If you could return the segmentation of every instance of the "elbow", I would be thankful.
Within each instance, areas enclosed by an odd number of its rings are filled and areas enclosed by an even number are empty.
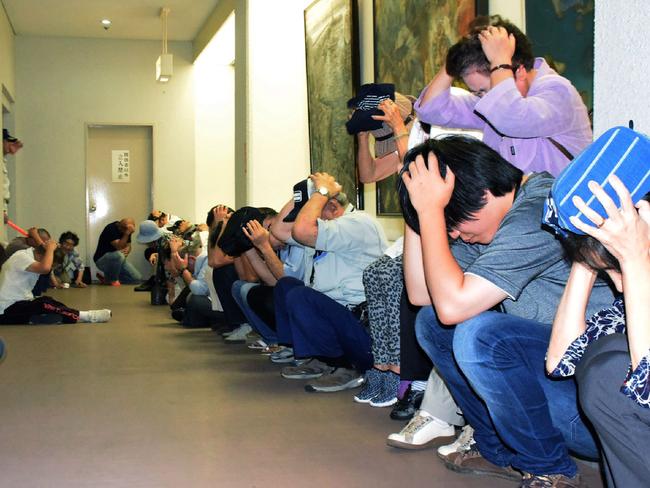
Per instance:
[[[438,306],[437,304],[435,307],[436,312],[439,322],[444,325],[455,325],[460,323],[470,318],[470,317],[463,313],[462,308],[463,307],[459,307],[447,304]]]
[[[409,290],[407,286],[407,293],[408,299],[411,304],[415,306],[426,306],[431,305],[431,301],[427,291],[423,293]]]

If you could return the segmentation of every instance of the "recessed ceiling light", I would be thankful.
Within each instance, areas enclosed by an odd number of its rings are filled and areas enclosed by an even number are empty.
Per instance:
[[[111,26],[112,22],[108,19],[102,19],[101,22],[102,25],[106,27],[107,27]]]

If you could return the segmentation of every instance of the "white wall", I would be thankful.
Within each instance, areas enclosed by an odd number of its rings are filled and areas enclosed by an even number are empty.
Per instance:
[[[650,41],[648,35],[650,20],[650,5],[647,0],[629,0],[623,3],[606,0],[596,0],[595,9],[594,108],[594,136],[596,137],[611,127],[618,125],[627,125],[629,119],[634,120],[636,129],[650,135],[650,103],[648,95],[648,82],[650,78]]]
[[[219,202],[235,208],[235,177],[234,128],[235,121],[234,102],[234,68],[233,63],[235,55],[235,18],[232,14],[197,58],[194,65],[195,118],[195,143],[196,169],[195,208],[202,222],[208,209]]]
[[[16,36],[16,96],[20,103],[20,110],[16,117],[16,130],[25,144],[18,161],[16,189],[18,221],[24,225],[46,226],[56,235],[67,228],[77,231],[84,245],[86,239],[85,184],[85,123],[154,124],[154,206],[188,218],[195,218],[194,104],[192,78],[192,43],[170,43],[170,51],[174,56],[174,76],[168,85],[156,84],[154,77],[154,65],[160,50],[160,43],[155,41],[119,41],[91,39],[44,38]],[[147,216],[132,216],[138,220]]]
[[[12,98],[14,97],[15,75],[15,60],[14,35],[12,29],[5,12],[4,8],[0,8],[0,95],[2,102],[3,116],[0,120],[0,127],[5,120],[13,122],[13,108]],[[10,176],[14,176],[15,158],[10,156],[8,166]],[[6,241],[7,237],[6,226],[0,224],[0,241]],[[0,188],[3,188],[4,182],[4,176],[0,170]],[[10,210],[13,210],[14,204],[12,200]],[[13,130],[12,126],[0,128],[8,128]],[[13,218],[13,214],[9,215]]]
[[[248,7],[248,102],[248,204],[256,206],[269,206],[278,209],[292,196],[292,185],[309,174],[309,147],[303,11],[308,2],[304,0],[249,0]]]

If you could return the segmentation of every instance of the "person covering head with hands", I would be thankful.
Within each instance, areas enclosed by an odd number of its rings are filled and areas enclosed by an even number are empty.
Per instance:
[[[63,323],[70,324],[80,322],[105,322],[111,319],[111,311],[107,309],[80,311],[68,307],[64,304],[46,296],[34,298],[32,290],[40,276],[47,276],[51,271],[54,251],[59,247],[55,240],[51,239],[35,248],[30,247],[15,252],[4,264],[0,273],[0,325],[19,324],[48,324]]]
[[[104,273],[103,276],[98,274],[98,277],[102,283],[114,286],[118,286],[122,283],[138,283],[141,279],[141,274],[127,259],[131,250],[131,237],[135,230],[135,222],[133,218],[128,217],[120,220],[109,223],[103,230],[99,237],[97,247],[93,259],[98,268]]]
[[[467,451],[461,448],[440,455],[446,466],[456,471],[517,479],[525,486],[539,486],[545,478],[558,480],[568,487],[581,485],[576,466],[568,453],[569,449],[591,459],[597,456],[596,446],[579,413],[574,381],[552,381],[545,377],[541,368],[549,339],[551,325],[569,270],[560,246],[552,234],[540,228],[540,216],[553,179],[545,173],[523,177],[522,173],[482,142],[461,135],[431,140],[407,153],[398,192],[407,226],[405,234],[404,269],[407,290],[411,302],[423,306],[417,317],[416,330],[419,343],[431,359],[474,432],[474,443]],[[612,299],[611,291],[600,281],[595,288],[587,309],[594,312]],[[524,480],[515,469],[525,473]],[[496,307],[506,313],[491,311]]]
[[[376,221],[365,213],[354,209],[333,176],[326,173],[316,173],[310,176],[315,189],[297,215],[292,231],[293,240],[312,250],[313,259],[305,271],[306,282],[290,277],[284,277],[277,281],[274,291],[275,313],[278,339],[281,344],[293,345],[292,357],[281,351],[286,357],[317,358],[325,361],[305,368],[282,370],[285,378],[317,378],[306,385],[306,391],[332,392],[357,387],[363,383],[363,372],[372,366],[369,335],[359,320],[360,305],[366,300],[361,276],[366,266],[381,256],[386,247],[386,240],[383,231]]]
[[[448,127],[484,130],[483,141],[498,152],[505,159],[526,173],[545,171],[557,176],[573,157],[591,142],[592,134],[588,112],[578,92],[569,81],[552,70],[543,58],[533,58],[530,41],[516,26],[498,16],[477,18],[473,24],[470,34],[459,41],[448,50],[445,64],[421,94],[414,107],[419,119],[427,123]],[[450,91],[453,79],[461,79],[471,91],[456,95]]]
[[[608,486],[643,486],[650,477],[650,458],[647,447],[650,437],[650,389],[647,379],[650,372],[650,300],[650,163],[650,140],[641,134],[622,128],[615,128],[605,133],[561,174],[549,195],[543,222],[556,231],[572,264],[571,273],[553,324],[553,329],[546,359],[546,370],[554,377],[575,376],[579,386],[580,403],[598,435],[605,460],[604,467]],[[597,274],[606,274],[621,295],[611,305],[597,312],[585,321],[585,311]]]

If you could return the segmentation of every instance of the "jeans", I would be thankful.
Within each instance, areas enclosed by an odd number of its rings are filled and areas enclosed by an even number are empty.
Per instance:
[[[252,283],[241,280],[236,280],[232,286],[232,294],[235,301],[239,306],[251,327],[257,331],[268,344],[277,344],[278,340],[276,332],[269,327],[251,308],[248,304],[246,297],[251,289],[257,286],[261,286],[257,283]]]
[[[601,338],[589,345],[576,370],[580,401],[588,418],[592,421],[602,446],[605,460],[603,465],[609,487],[636,487],[647,486],[650,475],[650,452],[648,448],[650,441],[650,409],[641,406],[619,391],[631,362],[627,339],[624,334],[614,334]]]
[[[116,250],[105,254],[100,258],[96,262],[97,267],[103,272],[105,280],[109,282],[119,281],[126,284],[139,283],[142,278],[141,273],[131,264],[127,260],[126,256],[120,251]]]
[[[279,280],[274,289],[276,321],[279,342],[293,345],[295,357],[304,357],[343,358],[361,372],[373,367],[370,336],[353,314],[345,307],[324,294],[306,286],[302,281],[288,276]]]
[[[484,312],[454,327],[441,326],[432,307],[428,305],[419,312],[416,323],[416,331],[419,342],[441,374],[469,424],[475,429],[474,437],[481,453],[488,461],[500,466],[510,466],[534,474],[562,474],[572,478],[578,471],[568,453],[569,449],[584,457],[597,458],[598,452],[592,435],[586,427],[578,409],[576,387],[572,379],[556,380],[548,378],[545,373],[545,356],[552,326],[498,312]]]

